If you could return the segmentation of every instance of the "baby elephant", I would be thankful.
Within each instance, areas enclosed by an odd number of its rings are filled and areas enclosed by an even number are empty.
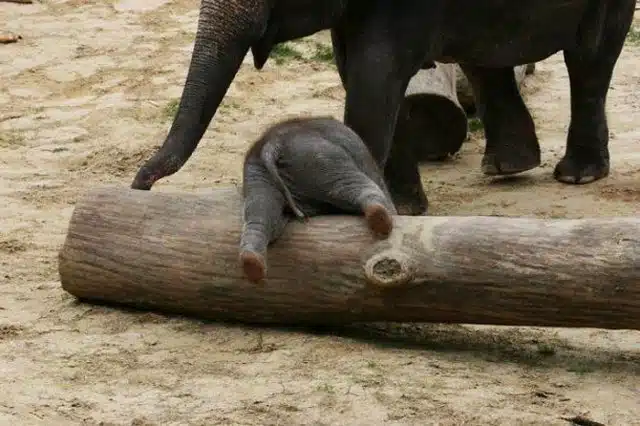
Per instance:
[[[249,149],[245,157],[243,172],[244,222],[240,245],[240,261],[246,277],[255,284],[266,276],[266,247],[281,235],[289,217],[295,216],[299,218],[336,213],[364,213],[369,228],[375,233],[384,237],[388,236],[393,226],[391,216],[397,214],[384,180],[383,175],[360,137],[344,124],[330,117],[287,119],[270,127]]]

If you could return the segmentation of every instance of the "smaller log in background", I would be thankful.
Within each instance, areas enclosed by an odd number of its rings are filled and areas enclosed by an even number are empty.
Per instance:
[[[467,136],[467,115],[459,102],[456,89],[458,65],[453,63],[441,63],[435,62],[435,68],[421,70],[413,76],[408,85],[403,102],[399,110],[394,139],[393,146],[410,146],[416,151],[411,154],[420,161],[440,160],[456,153],[461,147]]]
[[[320,325],[386,321],[640,329],[640,218],[628,217],[574,220],[494,217],[395,217],[395,229],[388,240],[376,241],[358,216],[328,216],[313,218],[307,224],[291,223],[280,240],[269,248],[268,280],[260,287],[245,280],[238,264],[241,200],[237,189],[217,189],[205,194],[181,194],[108,187],[92,191],[77,202],[58,262],[62,288],[82,300],[125,305],[216,320],[293,325],[308,324]]]
[[[468,118],[475,113],[475,101],[472,88],[464,73],[458,64],[452,62],[448,63],[435,62],[435,67],[418,71],[409,82],[399,113],[394,138],[393,146],[410,146],[414,157],[420,161],[436,161],[443,160],[458,152],[468,136]],[[535,63],[514,67],[515,78],[519,89],[526,77],[535,71]]]

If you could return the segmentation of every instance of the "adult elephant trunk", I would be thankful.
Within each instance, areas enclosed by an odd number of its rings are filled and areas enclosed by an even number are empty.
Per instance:
[[[218,107],[226,93],[252,43],[259,39],[266,29],[272,1],[268,0],[202,0],[195,43],[185,84],[177,113],[165,141],[159,151],[140,168],[131,186],[134,189],[149,190],[156,181],[177,172],[193,153],[209,125]]]

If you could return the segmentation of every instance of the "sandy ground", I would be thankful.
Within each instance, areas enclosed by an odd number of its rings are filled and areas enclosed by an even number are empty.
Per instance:
[[[25,39],[0,49],[0,424],[33,425],[387,424],[494,425],[565,425],[561,417],[582,414],[609,425],[640,425],[640,332],[573,329],[401,325],[358,328],[335,335],[226,326],[152,314],[136,314],[78,304],[59,287],[56,260],[76,198],[89,188],[110,182],[128,186],[140,163],[164,140],[186,73],[196,27],[198,2],[182,0],[107,1],[50,0],[32,5],[0,4],[0,29],[20,33]],[[488,214],[560,217],[631,215],[640,212],[640,102],[637,93],[640,76],[640,47],[630,40],[617,65],[608,103],[613,171],[609,179],[577,188],[552,181],[552,168],[563,152],[568,121],[568,81],[561,54],[539,63],[536,74],[526,82],[527,102],[534,115],[543,149],[543,166],[514,181],[494,181],[480,174],[479,165],[484,142],[476,133],[455,161],[422,167],[433,214]],[[342,115],[343,92],[333,66],[321,60],[285,58],[258,73],[247,59],[196,154],[179,173],[158,183],[153,190],[190,190],[238,182],[243,149],[266,125],[283,117],[305,114]],[[298,43],[299,51],[313,51],[316,41],[327,43],[326,33]]]

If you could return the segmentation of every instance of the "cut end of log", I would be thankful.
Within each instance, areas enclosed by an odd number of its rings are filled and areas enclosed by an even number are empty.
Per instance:
[[[364,267],[366,277],[369,283],[375,286],[383,289],[396,287],[404,285],[408,283],[412,280],[413,276],[412,270],[409,259],[405,256],[401,254],[387,251],[377,254],[372,257],[366,262]]]
[[[396,127],[396,133],[394,144],[404,144],[414,146],[418,161],[436,161],[445,159],[459,151],[467,136],[467,117],[463,109],[447,97],[430,94],[418,94],[406,97],[401,108]]]
[[[241,266],[247,279],[253,283],[257,284],[264,280],[266,271],[265,263],[263,257],[253,252],[243,251],[240,255],[240,260]]]

